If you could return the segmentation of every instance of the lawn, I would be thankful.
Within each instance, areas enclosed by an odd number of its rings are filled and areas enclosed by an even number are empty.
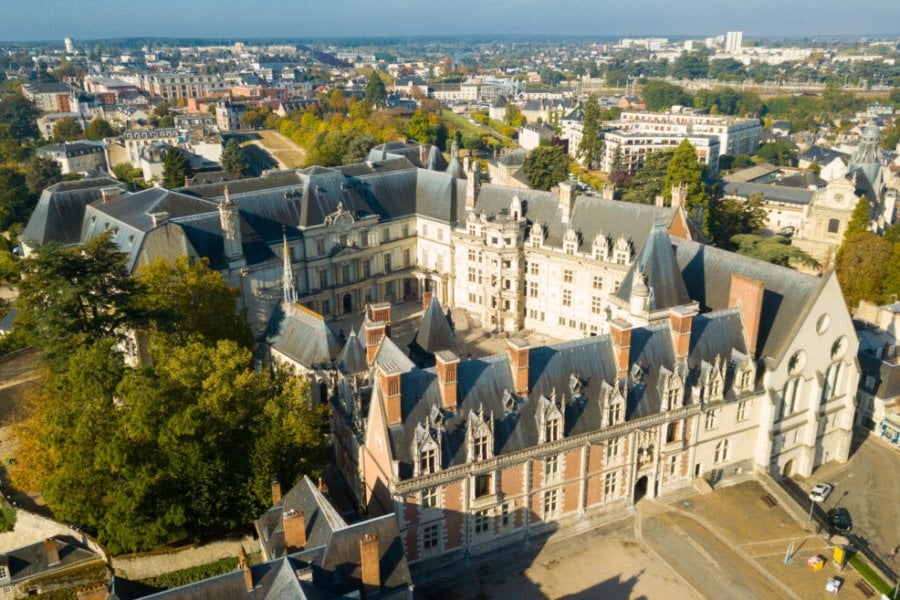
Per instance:
[[[16,510],[0,495],[0,533],[12,531],[15,525],[16,519]]]
[[[893,592],[893,588],[879,576],[877,572],[857,554],[855,554],[847,561],[857,572],[862,577],[880,593],[889,596]]]

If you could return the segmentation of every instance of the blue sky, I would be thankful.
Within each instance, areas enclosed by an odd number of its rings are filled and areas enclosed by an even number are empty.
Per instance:
[[[893,35],[900,33],[900,0],[489,0],[482,2],[461,2],[457,0],[205,0],[0,0],[0,40],[57,40],[68,35],[76,39],[150,36],[197,37],[299,37],[485,34],[564,34],[605,36],[670,35],[708,35],[742,29],[746,36]]]

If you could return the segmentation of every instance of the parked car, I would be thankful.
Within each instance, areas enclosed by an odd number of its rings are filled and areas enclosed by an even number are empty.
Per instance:
[[[783,228],[779,231],[777,235],[784,237],[788,237],[788,238],[792,237],[795,232],[795,228],[792,226],[788,226]]]
[[[835,508],[828,511],[827,516],[829,524],[833,530],[839,533],[847,533],[851,531],[852,527],[852,521],[848,510],[844,508]]]
[[[833,490],[833,485],[826,483],[817,483],[812,489],[809,494],[809,499],[815,502],[824,502]]]

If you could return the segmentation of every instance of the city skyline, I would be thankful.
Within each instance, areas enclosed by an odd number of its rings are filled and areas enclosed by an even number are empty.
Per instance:
[[[29,2],[1,0],[4,18],[0,26],[0,41],[45,41],[65,38],[90,39],[134,37],[295,38],[460,35],[514,35],[635,36],[658,35],[707,37],[742,30],[746,37],[873,36],[898,34],[883,29],[900,22],[900,7],[889,0],[871,0],[862,10],[858,3],[835,0],[802,0],[792,3],[760,0],[742,5],[727,5],[704,0],[674,4],[658,0],[636,0],[626,6],[610,6],[600,9],[587,0],[560,1],[499,0],[472,10],[434,0],[403,0],[375,3],[353,0],[336,0],[328,2],[273,0],[258,8],[233,0],[196,0],[187,5],[169,0],[160,0],[151,4],[110,0],[91,0],[76,5],[52,0],[33,0]]]

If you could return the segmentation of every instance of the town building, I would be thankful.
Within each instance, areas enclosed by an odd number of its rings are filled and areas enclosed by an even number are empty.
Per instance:
[[[741,52],[743,36],[743,32],[727,32],[725,40],[724,52],[728,54],[738,54]]]
[[[123,74],[120,78],[124,81],[134,85],[153,96],[159,96],[166,101],[170,101],[193,98],[202,98],[210,95],[217,90],[226,86],[225,81],[216,75],[205,75],[197,73],[179,73],[143,72],[131,74]]]
[[[900,343],[900,304],[879,306],[863,301],[854,312],[854,321],[859,339],[858,357],[860,369],[856,423],[863,430],[871,432],[889,444],[900,448]]]
[[[71,536],[63,536],[57,535],[27,546],[14,549],[6,553],[0,553],[0,599],[23,598],[56,591],[60,585],[55,579],[59,578],[69,578],[68,584],[79,580],[79,571],[92,566],[99,567],[104,565],[104,557]]]
[[[47,158],[51,158],[60,164],[62,175],[82,173],[94,170],[107,171],[109,167],[106,160],[105,145],[101,142],[84,141],[66,142],[44,146],[37,149],[37,155]]]
[[[21,86],[21,91],[23,96],[34,103],[39,110],[46,113],[63,113],[71,111],[71,101],[72,89],[68,84],[56,82],[36,82],[32,83],[26,83]]]

